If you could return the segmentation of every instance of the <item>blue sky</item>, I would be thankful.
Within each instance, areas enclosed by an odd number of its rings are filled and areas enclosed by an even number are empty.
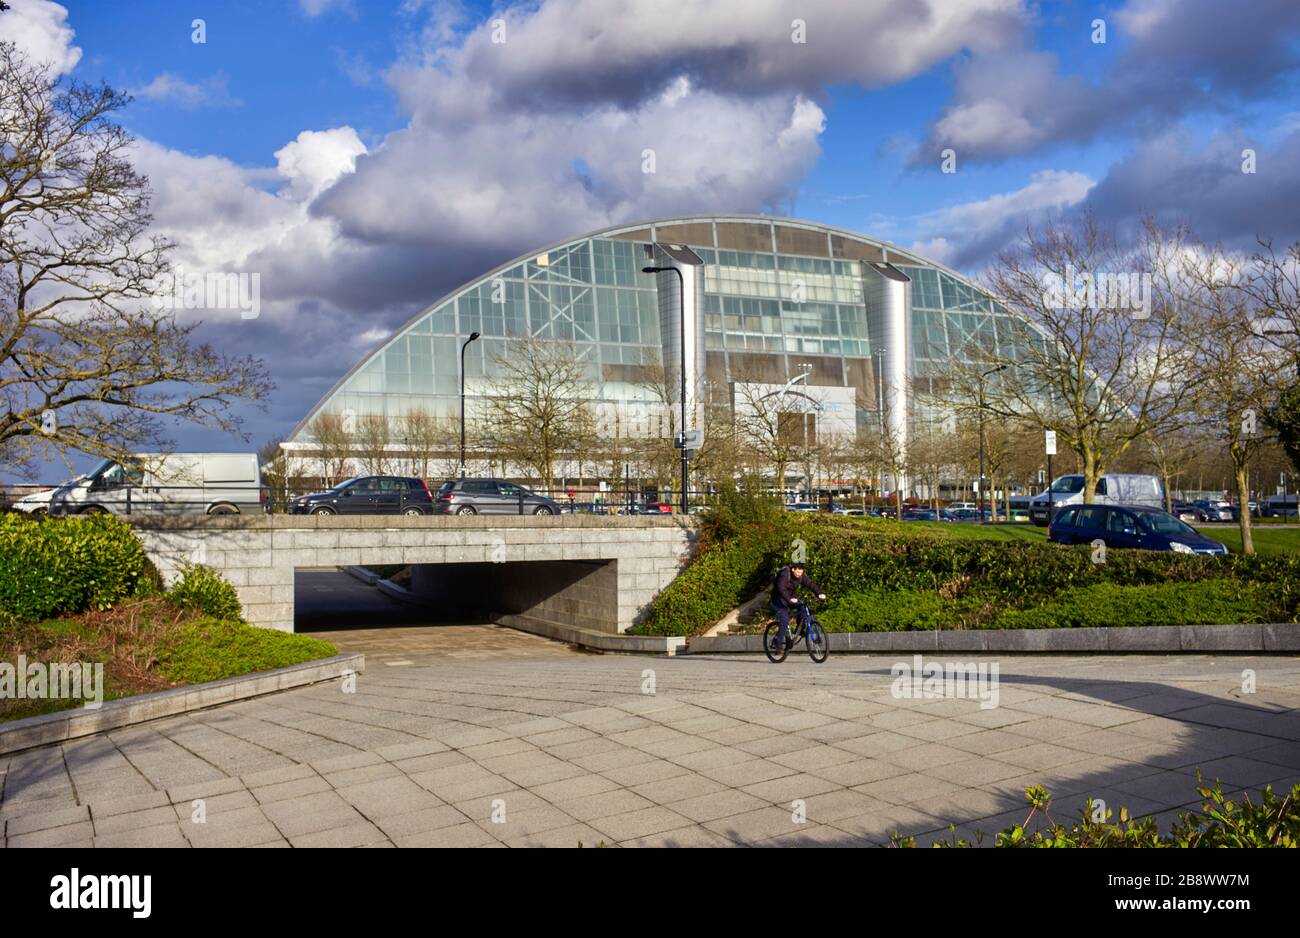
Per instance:
[[[11,0],[0,33],[73,79],[129,89],[137,99],[120,117],[138,140],[135,162],[153,183],[156,225],[177,242],[176,260],[191,269],[254,270],[262,276],[264,313],[254,322],[204,321],[214,345],[265,355],[279,387],[266,412],[248,414],[253,443],[285,433],[355,360],[446,290],[530,248],[610,224],[697,211],[771,212],[835,224],[893,241],[974,276],[1027,225],[1087,210],[1122,229],[1146,214],[1189,222],[1202,237],[1247,250],[1260,235],[1288,243],[1300,236],[1300,2],[1252,0],[1224,18],[1221,0],[1119,0],[1109,3],[1008,0],[535,0],[527,4],[409,0],[240,0],[182,5],[166,0]],[[1258,173],[1241,173],[1241,150],[1257,150]],[[955,150],[958,172],[939,172],[940,152]],[[657,174],[640,172],[644,148],[657,151]],[[177,444],[193,445],[205,435],[181,429]],[[195,17],[204,19],[205,42],[192,41]],[[1106,42],[1094,42],[1097,19],[1104,22]],[[801,20],[804,42],[791,41]]]

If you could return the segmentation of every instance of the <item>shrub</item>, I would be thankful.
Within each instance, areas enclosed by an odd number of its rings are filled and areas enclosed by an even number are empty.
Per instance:
[[[1295,621],[1300,607],[1300,555],[1211,557],[1137,551],[1109,551],[1105,563],[1094,563],[1088,547],[1069,548],[1043,543],[955,538],[938,529],[905,529],[893,522],[767,512],[764,505],[737,494],[735,505],[722,504],[711,522],[699,556],[656,600],[641,631],[657,634],[694,635],[766,586],[779,563],[788,561],[792,541],[802,541],[809,573],[831,598],[818,617],[830,629],[846,628],[855,617],[859,628],[1022,628],[1091,625],[1224,623],[1262,620]],[[936,598],[941,610],[931,601],[916,606],[923,594]],[[905,607],[890,610],[895,600]]]
[[[1213,788],[1198,784],[1197,791],[1203,799],[1201,810],[1182,813],[1167,835],[1161,835],[1153,817],[1133,819],[1122,806],[1117,819],[1111,809],[1106,809],[1102,818],[1095,816],[1096,804],[1089,798],[1083,807],[1078,822],[1067,826],[1054,821],[1050,815],[1051,795],[1040,786],[1025,789],[1030,810],[1025,822],[998,833],[994,841],[997,847],[1024,848],[1141,848],[1300,847],[1300,783],[1295,784],[1287,795],[1280,797],[1267,785],[1256,804],[1247,793],[1240,802],[1226,798],[1218,781]],[[915,838],[895,834],[890,839],[895,847],[915,847]],[[954,837],[950,841],[936,842],[933,847],[971,847],[971,842]],[[1029,825],[1036,816],[1047,822],[1030,833]]]
[[[1169,583],[1146,586],[1124,586],[1106,582],[1064,590],[1047,603],[1022,610],[1013,609],[1002,612],[991,625],[997,628],[1050,628],[1073,627],[1221,624],[1270,620],[1281,616],[1271,589],[1266,585],[1229,579],[1214,579],[1193,583]]]
[[[168,592],[169,598],[179,607],[197,610],[218,619],[237,621],[242,621],[242,608],[236,589],[217,572],[208,567],[196,564],[188,564],[182,568],[181,574]]]
[[[331,656],[338,652],[334,646],[320,639],[258,627],[227,617],[223,618],[205,618],[185,623],[158,653],[159,671],[171,681],[189,684],[217,680],[237,675],[278,668]]]
[[[877,588],[853,593],[839,599],[832,605],[816,613],[817,619],[829,632],[928,630],[941,628],[947,619],[943,601],[935,593],[911,590],[892,592]]]
[[[153,571],[142,547],[126,523],[110,515],[92,515],[38,520],[19,513],[0,514],[0,625],[32,621],[82,612],[88,609],[106,609],[125,597],[148,591]]]

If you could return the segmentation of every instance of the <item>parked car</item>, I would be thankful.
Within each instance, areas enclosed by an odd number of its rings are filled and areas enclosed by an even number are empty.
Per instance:
[[[1197,522],[1205,520],[1203,511],[1193,503],[1182,500],[1173,500],[1171,503],[1172,514],[1180,520],[1187,522]]]
[[[1202,520],[1209,521],[1230,521],[1234,520],[1232,505],[1225,500],[1211,499],[1198,499],[1193,504],[1202,512]]]
[[[797,502],[795,503],[790,503],[785,506],[787,511],[810,512],[814,512],[818,510],[818,506],[808,502]]]
[[[1048,529],[1048,541],[1064,544],[1088,544],[1100,539],[1109,548],[1125,548],[1202,554],[1221,555],[1229,553],[1226,546],[1204,535],[1165,511],[1147,506],[1115,505],[1079,505],[1065,507],[1056,512]]]
[[[981,519],[981,514],[977,507],[955,507],[944,509],[944,513],[946,520],[951,520],[955,522],[979,522]]]
[[[439,488],[433,510],[435,514],[512,514],[557,515],[561,512],[560,505],[549,497],[534,493],[514,483],[499,479],[457,479],[445,481]]]
[[[1261,516],[1266,517],[1275,517],[1295,519],[1300,517],[1300,495],[1294,494],[1276,495],[1265,498],[1261,506]]]
[[[13,509],[35,515],[43,515],[48,513],[51,500],[61,486],[54,486],[43,490],[30,493],[16,500],[12,505]],[[79,477],[63,485],[74,485],[84,480],[86,476],[77,476]]]
[[[58,488],[51,497],[48,510],[51,515],[94,513],[134,514],[147,513],[194,513],[217,514],[257,513],[263,510],[259,459],[256,453],[169,453],[165,454],[137,454],[122,462],[106,459],[85,476]]]
[[[930,509],[917,509],[904,512],[903,521],[933,521],[942,520],[937,512]]]
[[[366,476],[349,479],[327,491],[300,496],[291,501],[289,511],[293,514],[334,515],[363,515],[386,514],[421,515],[433,513],[434,500],[425,482],[418,478],[387,476]]]
[[[1105,474],[1098,481],[1094,503],[1099,504],[1141,505],[1162,509],[1164,502],[1164,487],[1159,477],[1152,475],[1124,474]],[[1050,487],[1052,513],[1064,506],[1084,503],[1085,477],[1081,474],[1072,474],[1057,478]],[[1046,526],[1050,522],[1048,494],[1046,490],[1032,499],[1030,507],[1030,519],[1038,526]]]

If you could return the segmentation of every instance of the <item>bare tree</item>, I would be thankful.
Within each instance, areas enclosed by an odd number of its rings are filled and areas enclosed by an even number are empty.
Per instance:
[[[533,339],[511,343],[508,352],[494,358],[496,381],[492,392],[482,404],[483,419],[500,452],[511,462],[531,469],[541,481],[541,488],[550,490],[555,480],[556,463],[565,455],[573,453],[580,441],[589,437],[593,416],[588,399],[590,395],[590,377],[575,345],[558,342]]]
[[[391,457],[389,448],[392,441],[391,428],[387,417],[381,414],[369,414],[362,417],[358,425],[354,440],[355,453],[360,460],[366,473],[373,475],[384,475],[389,473]]]
[[[401,418],[402,438],[406,453],[419,477],[426,481],[429,477],[429,468],[436,456],[448,450],[451,439],[442,423],[425,408],[413,408]]]
[[[1180,328],[1177,297],[1181,285],[1170,280],[1189,237],[1185,230],[1165,231],[1148,219],[1134,245],[1125,249],[1087,215],[1075,226],[1055,222],[1040,230],[1028,229],[1021,244],[1001,255],[987,278],[987,290],[1021,316],[1005,318],[1000,360],[987,351],[985,343],[973,340],[960,353],[949,377],[957,399],[971,401],[981,394],[978,386],[993,364],[1008,364],[1009,368],[989,378],[982,397],[989,412],[1044,430],[1056,430],[1064,443],[1079,454],[1085,479],[1084,499],[1092,502],[1100,476],[1138,440],[1177,425],[1195,388],[1186,370],[1187,346]]]
[[[193,339],[198,323],[179,325],[170,310],[154,308],[161,278],[168,274],[168,241],[147,234],[150,223],[148,180],[134,171],[126,155],[133,138],[112,119],[130,99],[106,86],[60,85],[48,67],[33,65],[12,42],[0,42],[0,398],[0,459],[12,467],[24,466],[43,453],[75,450],[120,460],[143,446],[166,446],[165,423],[175,417],[229,432],[239,432],[238,404],[260,405],[273,386],[258,359],[228,358]]]
[[[353,439],[343,418],[338,414],[324,413],[317,416],[308,427],[308,434],[314,443],[321,473],[322,483],[328,488],[348,477],[353,446]]]
[[[1196,333],[1195,352],[1188,365],[1190,376],[1199,389],[1196,408],[1230,456],[1244,554],[1254,554],[1250,510],[1250,469],[1252,461],[1268,441],[1263,416],[1274,397],[1276,387],[1291,370],[1289,357],[1259,334],[1256,325],[1256,307],[1245,287],[1248,275],[1235,260],[1216,247],[1189,254],[1183,265],[1191,288],[1186,300]]]
[[[769,467],[775,472],[777,489],[784,492],[788,472],[802,457],[808,446],[808,421],[810,407],[814,402],[809,394],[803,399],[790,400],[788,394],[752,377],[742,368],[733,372],[735,427],[743,446],[751,451],[760,466]]]

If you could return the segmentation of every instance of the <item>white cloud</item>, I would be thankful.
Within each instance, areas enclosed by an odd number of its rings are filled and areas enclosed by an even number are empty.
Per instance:
[[[82,55],[82,50],[73,44],[75,32],[67,23],[68,12],[66,8],[49,0],[7,0],[11,8],[0,16],[0,40],[13,42],[36,62],[50,64],[58,75],[66,74],[76,66]]]
[[[199,82],[190,82],[171,73],[162,73],[147,85],[132,91],[133,96],[159,103],[174,104],[187,110],[206,106],[221,107],[239,107],[244,103],[229,93],[227,76],[218,74]]]
[[[925,256],[954,267],[966,267],[986,260],[1021,232],[1027,223],[1037,222],[1081,204],[1096,183],[1086,174],[1059,170],[1045,170],[1035,174],[1027,185],[1019,189],[976,201],[958,204],[923,216],[918,224],[925,237],[913,243],[912,248]]]
[[[366,152],[366,148],[353,128],[345,126],[325,131],[303,131],[296,139],[279,150],[275,154],[279,174],[287,180],[288,189],[295,197],[306,200],[313,198],[343,176],[355,170],[357,158]]]

